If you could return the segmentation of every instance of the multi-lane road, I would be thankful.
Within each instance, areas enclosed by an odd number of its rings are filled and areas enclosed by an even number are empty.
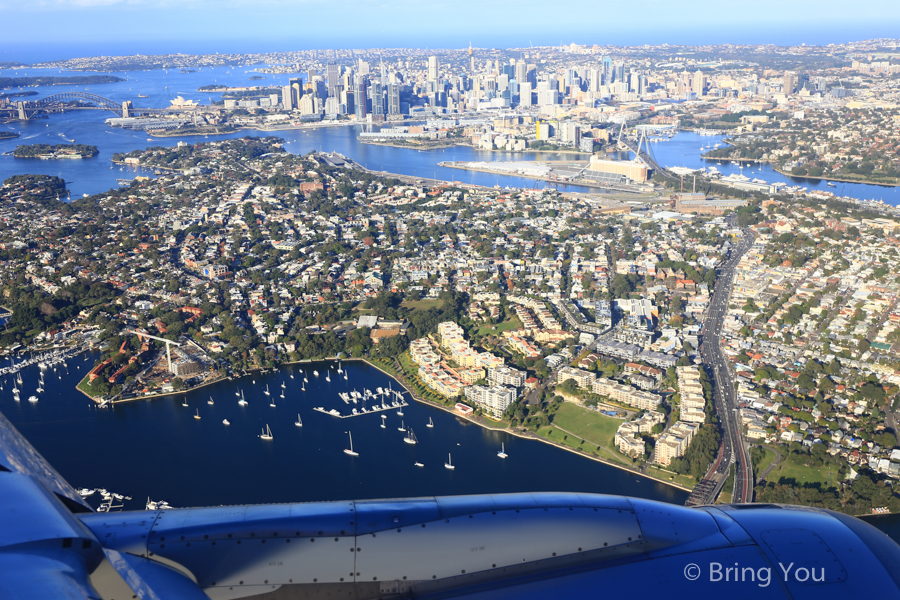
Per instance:
[[[727,313],[735,269],[741,258],[753,246],[754,234],[748,229],[743,231],[743,236],[732,249],[726,262],[721,265],[703,328],[703,339],[700,350],[703,362],[711,376],[715,408],[724,434],[718,457],[707,474],[704,482],[688,501],[692,504],[705,504],[713,502],[721,490],[728,476],[731,464],[735,465],[735,475],[732,503],[752,502],[754,482],[748,451],[743,441],[741,424],[731,367],[723,354],[721,337],[724,320]]]

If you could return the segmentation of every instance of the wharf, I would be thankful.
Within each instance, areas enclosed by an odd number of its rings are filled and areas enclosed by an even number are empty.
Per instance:
[[[344,419],[354,417],[386,411],[394,409],[398,409],[409,406],[407,402],[404,401],[400,402],[396,402],[389,405],[382,405],[370,408],[362,409],[356,412],[349,414],[342,414],[335,409],[327,410],[323,407],[316,407],[312,410],[328,415]]]

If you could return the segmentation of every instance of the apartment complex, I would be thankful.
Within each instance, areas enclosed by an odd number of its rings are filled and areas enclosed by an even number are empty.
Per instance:
[[[699,429],[700,425],[686,423],[682,421],[678,421],[668,429],[668,431],[660,437],[655,446],[655,462],[660,465],[667,466],[671,463],[672,459],[677,458],[683,455],[687,449],[694,435]]]
[[[565,367],[559,370],[556,383],[560,384],[569,379],[574,380],[580,389],[590,390],[591,392],[634,407],[643,410],[654,410],[662,400],[661,395],[646,391],[603,377],[597,377],[591,372],[571,367]]]
[[[630,456],[642,456],[645,451],[645,444],[643,440],[640,436],[643,434],[650,434],[654,426],[665,423],[665,415],[657,411],[649,411],[637,419],[623,423],[617,430],[615,435],[614,442],[619,451]]]
[[[516,389],[499,385],[488,386],[478,385],[473,385],[465,388],[465,395],[467,400],[481,407],[497,418],[501,417],[510,404],[514,402],[516,398]]]
[[[705,422],[705,400],[704,391],[700,379],[700,369],[695,366],[676,367],[681,405],[680,419],[685,422],[701,424]]]

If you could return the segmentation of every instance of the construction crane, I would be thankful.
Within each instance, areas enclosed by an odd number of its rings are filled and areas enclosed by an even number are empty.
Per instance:
[[[126,331],[126,333],[134,334],[140,337],[144,337],[162,342],[166,344],[167,365],[170,372],[172,371],[172,367],[170,349],[170,345],[181,346],[181,344],[167,339],[154,336],[147,333],[131,330]]]

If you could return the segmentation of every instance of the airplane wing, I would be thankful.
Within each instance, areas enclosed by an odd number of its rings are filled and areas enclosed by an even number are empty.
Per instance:
[[[775,505],[727,505],[690,508],[634,498],[578,493],[531,493],[219,507],[111,513],[72,513],[45,477],[46,469],[24,468],[0,472],[0,598],[46,598],[237,599],[346,598],[354,600],[408,598],[533,599],[615,596],[711,597],[815,599],[900,596],[900,546],[864,521],[825,510]],[[28,443],[4,420],[4,439],[15,439],[18,448]],[[28,455],[44,463],[32,448]]]

